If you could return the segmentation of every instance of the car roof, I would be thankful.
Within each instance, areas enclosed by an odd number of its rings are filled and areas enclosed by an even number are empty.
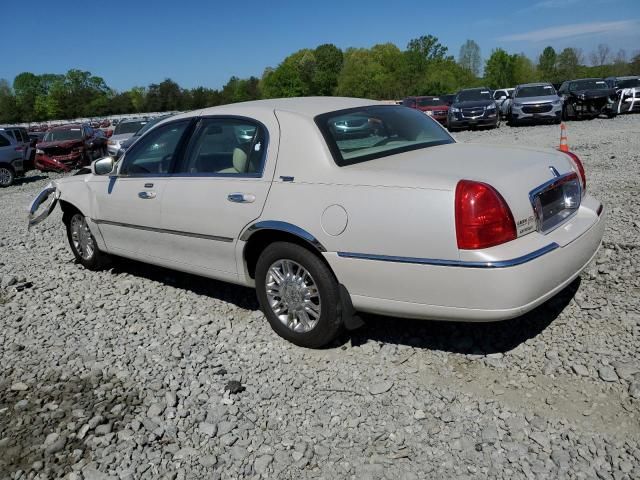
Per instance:
[[[588,80],[603,81],[604,79],[605,78],[597,77],[592,77],[588,78],[583,78],[571,80],[569,82],[581,81]]]
[[[52,127],[48,130],[67,130],[75,128],[80,128],[84,125],[78,124],[67,124],[65,125],[61,125]]]
[[[123,124],[126,123],[134,123],[147,122],[150,120],[141,118],[139,119],[133,119],[123,120],[119,122]]]
[[[523,87],[542,86],[554,86],[549,82],[533,82],[535,83],[530,83],[522,84],[518,85],[518,88]]]
[[[277,111],[285,111],[312,118],[318,115],[344,109],[374,105],[382,105],[384,103],[372,100],[342,97],[297,97],[295,98],[283,98],[251,101],[207,108],[203,110],[180,115],[179,117],[189,117],[197,115],[235,114],[242,113],[250,114],[252,112],[262,111],[263,113]]]

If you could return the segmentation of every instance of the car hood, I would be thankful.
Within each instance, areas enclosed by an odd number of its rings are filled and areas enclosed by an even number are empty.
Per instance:
[[[485,107],[496,104],[494,100],[477,100],[475,101],[465,101],[454,103],[452,106],[459,108],[466,108]]]
[[[548,103],[559,100],[559,97],[555,95],[545,95],[547,96],[525,97],[516,97],[513,101],[516,103],[527,104],[531,104]]]
[[[64,149],[71,149],[82,145],[82,140],[66,140],[64,141],[57,141],[41,142],[36,144],[36,148],[44,150],[55,148]]]
[[[595,99],[604,98],[617,95],[616,89],[588,89],[586,90],[576,90],[568,93],[571,95],[580,98],[591,99]]]
[[[412,151],[348,166],[341,169],[347,178],[358,184],[376,185],[382,187],[419,188],[446,190],[454,192],[458,181],[463,179],[484,182],[496,188],[508,203],[516,219],[527,219],[533,212],[529,197],[529,192],[553,178],[552,166],[560,175],[574,171],[568,156],[555,150],[495,145],[486,145],[455,143]]]

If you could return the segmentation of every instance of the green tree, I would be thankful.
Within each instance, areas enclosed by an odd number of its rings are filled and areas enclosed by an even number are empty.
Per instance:
[[[0,79],[0,123],[13,123],[20,120],[20,112],[17,105],[16,98],[7,80],[5,79]]]
[[[540,74],[542,80],[545,80],[551,82],[555,81],[557,78],[557,68],[556,70],[557,55],[555,51],[552,46],[547,46],[540,55],[538,61],[538,70]]]
[[[510,86],[533,82],[536,81],[538,76],[536,67],[532,61],[523,53],[519,54],[516,54],[511,57],[512,65],[512,77]]]
[[[13,83],[13,89],[15,93],[16,102],[21,118],[30,120],[34,117],[34,113],[36,98],[42,93],[40,80],[38,76],[30,72],[23,72],[16,76]]]
[[[324,44],[319,46],[314,50],[315,62],[315,70],[312,81],[313,85],[313,94],[323,96],[333,94],[338,84],[338,79],[343,63],[344,58],[343,53],[339,48],[332,44]]]
[[[338,79],[338,85],[336,91],[337,95],[364,98],[379,98],[379,95],[385,74],[384,69],[368,49],[358,49],[352,48],[345,51],[344,64]]]
[[[461,46],[458,59],[458,64],[473,73],[474,76],[479,76],[481,67],[481,57],[479,45],[473,40],[469,39]]]
[[[508,54],[505,50],[499,48],[493,50],[489,58],[486,63],[484,74],[485,81],[490,88],[505,88],[514,85],[514,73],[513,75],[514,60],[512,56]]]
[[[557,75],[558,80],[562,81],[577,77],[581,61],[581,54],[576,48],[566,48],[558,55],[557,62]]]
[[[410,40],[407,46],[407,50],[419,53],[422,57],[428,61],[437,60],[442,60],[447,58],[447,54],[448,48],[440,43],[437,37],[431,35],[427,35],[414,39]]]

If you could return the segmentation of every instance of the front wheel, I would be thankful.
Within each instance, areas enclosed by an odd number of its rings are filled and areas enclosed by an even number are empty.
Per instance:
[[[96,241],[89,228],[85,218],[80,212],[75,212],[70,214],[65,214],[63,220],[66,226],[68,240],[72,251],[77,261],[90,270],[100,270],[105,266],[109,257],[98,249]]]
[[[15,173],[12,168],[8,166],[2,165],[0,168],[0,187],[2,188],[7,187],[12,185],[15,179]]]
[[[267,247],[259,257],[256,267],[256,285],[257,295],[262,309],[274,331],[283,338],[299,346],[310,348],[319,348],[327,345],[339,335],[343,325],[341,315],[339,286],[329,267],[318,257],[302,246],[287,242],[275,242]]]

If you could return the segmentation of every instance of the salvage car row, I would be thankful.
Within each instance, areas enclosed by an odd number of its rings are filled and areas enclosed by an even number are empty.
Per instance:
[[[538,122],[559,123],[563,120],[595,118],[602,115],[612,118],[621,113],[628,113],[640,111],[640,77],[635,76],[602,79],[592,78],[566,81],[556,87],[552,83],[542,82],[519,85],[514,88],[507,88],[494,90],[484,87],[464,89],[453,95],[409,97],[400,102],[404,105],[422,111],[441,123],[451,131],[464,128],[487,127],[497,128],[504,119],[511,125],[527,122],[532,123]]]

